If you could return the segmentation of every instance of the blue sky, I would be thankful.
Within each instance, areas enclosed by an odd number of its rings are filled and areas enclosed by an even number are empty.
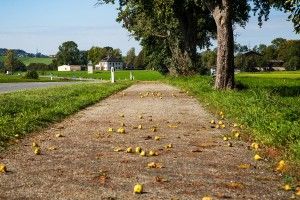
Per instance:
[[[80,49],[85,50],[89,49],[93,46],[111,46],[115,48],[120,48],[124,54],[132,47],[136,47],[137,51],[140,51],[139,42],[134,40],[126,30],[122,28],[120,24],[115,21],[117,13],[114,6],[106,5],[95,7],[96,0],[0,0],[0,48],[16,48],[23,49],[29,52],[36,52],[37,48],[41,52],[47,54],[56,54],[59,45],[63,42],[71,40],[75,41],[78,45]],[[291,22],[286,21],[287,15],[280,12],[272,12],[269,21],[264,24],[263,28],[259,28],[255,17],[251,18],[245,29],[237,28],[236,32],[239,36],[236,38],[237,42],[253,47],[256,44],[262,43],[269,44],[274,38],[279,37],[294,39],[300,39],[300,34],[296,35],[293,31],[293,26]]]

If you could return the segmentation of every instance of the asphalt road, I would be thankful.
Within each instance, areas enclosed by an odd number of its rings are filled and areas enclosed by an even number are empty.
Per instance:
[[[30,89],[41,88],[49,87],[53,86],[57,86],[74,84],[78,84],[80,82],[27,82],[25,83],[0,83],[0,93],[4,93],[17,91]]]

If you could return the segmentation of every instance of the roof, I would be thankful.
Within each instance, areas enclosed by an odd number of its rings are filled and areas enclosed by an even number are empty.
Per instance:
[[[242,52],[242,55],[247,56],[254,55],[261,56],[263,55],[259,53],[254,51],[245,51],[247,52]]]
[[[114,57],[108,56],[107,57],[101,60],[101,62],[122,62],[122,60]]]
[[[269,60],[270,63],[284,63],[284,61],[282,60]]]

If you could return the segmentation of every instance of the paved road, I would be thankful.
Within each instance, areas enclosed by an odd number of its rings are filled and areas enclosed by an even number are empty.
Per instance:
[[[82,82],[29,82],[27,83],[0,83],[0,93],[14,92],[15,91],[31,89],[37,88],[41,88],[53,86],[67,85],[72,84],[77,84]]]

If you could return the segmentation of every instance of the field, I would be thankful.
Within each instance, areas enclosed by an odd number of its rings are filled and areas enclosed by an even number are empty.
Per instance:
[[[300,79],[300,71],[283,71],[281,72],[276,71],[272,72],[265,72],[247,73],[241,73],[236,76],[240,77],[244,77],[267,78],[271,78],[288,79]]]
[[[49,75],[51,74],[55,76],[63,77],[88,78],[99,79],[106,80],[110,80],[111,72],[109,71],[97,71],[92,74],[88,74],[87,71],[64,72],[54,71],[47,71],[45,72],[40,72],[41,75]],[[152,81],[159,80],[164,78],[160,73],[156,71],[146,70],[132,70],[133,75],[135,78],[135,80],[148,81]],[[125,79],[129,80],[130,76],[130,71],[126,70],[120,70],[122,71],[117,71],[115,72],[115,76],[116,80],[125,80]]]
[[[31,63],[39,63],[50,64],[52,62],[52,58],[37,58],[23,57],[25,58],[20,58],[20,59],[26,66],[30,64]]]
[[[90,105],[95,103],[104,98],[112,94],[129,86],[130,82],[123,82],[119,83],[113,84],[108,83],[98,84],[91,84],[86,83],[69,86],[64,86],[45,89],[40,89],[4,94],[0,94],[0,149],[6,145],[8,140],[15,138],[17,134],[21,136],[45,126],[52,122],[58,121],[71,114]]]
[[[169,78],[168,82],[190,92],[198,98],[210,111],[215,112],[224,111],[227,119],[245,126],[245,132],[249,132],[252,138],[267,146],[274,146],[284,151],[286,156],[293,160],[300,162],[300,90],[300,79],[297,78],[299,71],[296,74],[292,73],[274,73],[259,75],[261,74],[238,74],[237,81],[242,89],[234,91],[225,91],[223,92],[212,89],[212,78],[203,76],[197,76],[190,78]]]
[[[52,82],[65,81],[69,81],[71,80],[58,79],[54,79],[51,81],[50,78],[47,78],[41,77],[38,79],[27,79],[23,77],[24,73],[23,74],[18,76],[19,75],[8,75],[1,73],[0,74],[0,83],[9,83],[24,82]]]
[[[37,58],[26,57],[22,58],[19,58],[21,62],[22,61],[26,66],[29,65],[31,63],[39,63],[50,64],[52,62],[52,58]],[[3,61],[4,57],[2,56],[0,56],[0,61]]]

